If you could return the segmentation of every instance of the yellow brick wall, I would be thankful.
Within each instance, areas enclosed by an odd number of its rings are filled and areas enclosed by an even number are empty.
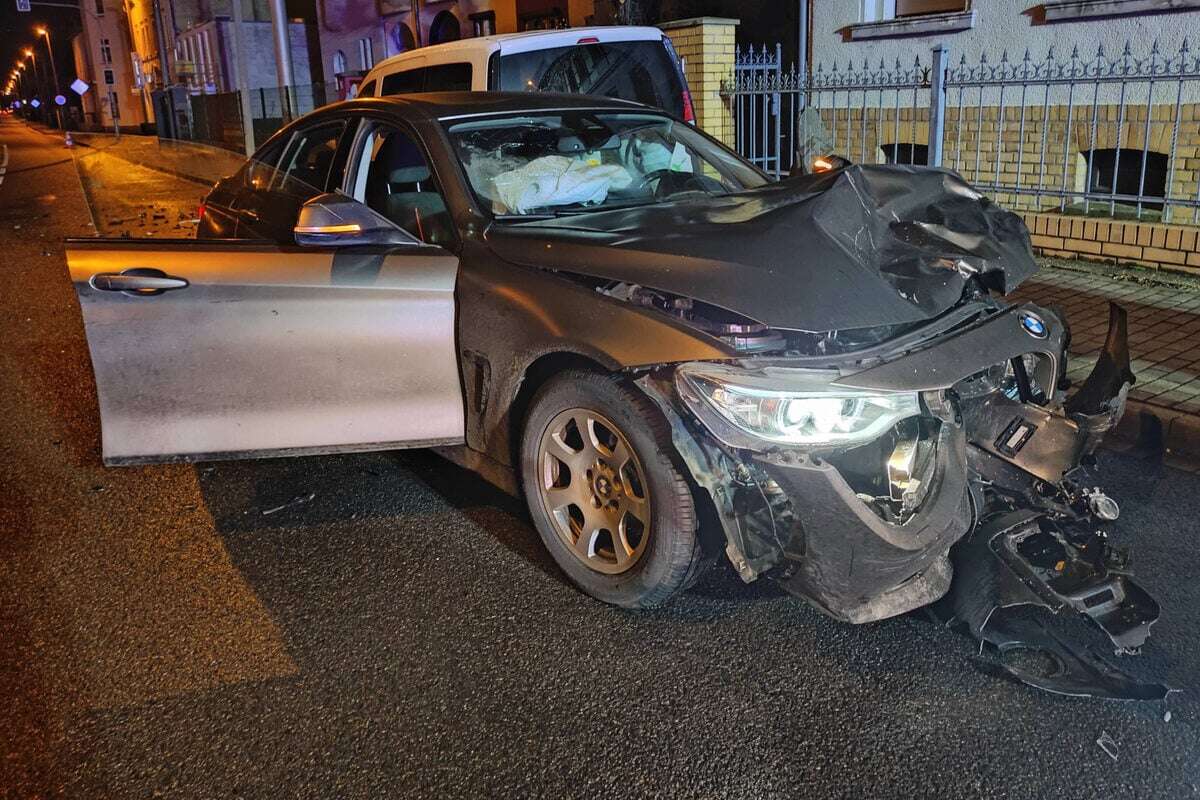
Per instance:
[[[1021,107],[1005,107],[1002,121],[999,107],[953,106],[947,107],[942,165],[959,171],[968,181],[1016,187],[1071,191],[1083,188],[1086,166],[1080,155],[1090,149],[1116,148],[1119,139],[1122,148],[1141,151],[1146,138],[1146,107],[1128,106],[1121,122],[1117,105],[1097,106],[1093,131],[1091,106],[1075,106],[1068,125],[1067,106],[1025,106],[1023,120]],[[837,144],[837,151],[858,162],[877,163],[886,160],[880,147],[894,142],[924,144],[928,141],[928,107],[879,108],[868,101],[866,109],[821,109],[821,116]],[[1174,121],[1174,105],[1156,105],[1151,108],[1148,150],[1170,155],[1175,134],[1175,160],[1171,163],[1170,192],[1173,197],[1196,198],[1200,189],[1200,104],[1183,104],[1177,130]],[[1036,211],[1059,207],[1058,199],[1000,191],[991,192],[994,200],[1012,209]],[[1163,221],[1191,222],[1192,209],[1167,205],[1163,212]]]
[[[1047,213],[1026,212],[1022,215],[1029,227],[1033,246],[1041,255],[1117,262],[1200,274],[1200,228],[1182,225],[1098,219]]]
[[[722,83],[734,72],[736,20],[722,18],[702,17],[693,19],[665,23],[661,25],[684,63],[684,71],[690,88],[698,126],[711,135],[730,146],[734,144],[733,118],[727,100],[721,94]]]

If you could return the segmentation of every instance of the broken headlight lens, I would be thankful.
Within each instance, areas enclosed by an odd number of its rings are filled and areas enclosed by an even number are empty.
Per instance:
[[[837,373],[775,368],[750,371],[721,365],[696,363],[684,365],[677,369],[677,379],[686,381],[711,409],[742,431],[760,439],[789,445],[834,446],[861,444],[877,438],[901,420],[920,414],[919,396],[915,393],[875,393],[833,386]]]

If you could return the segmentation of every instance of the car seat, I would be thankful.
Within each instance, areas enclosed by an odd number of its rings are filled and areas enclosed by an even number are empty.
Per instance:
[[[430,244],[447,244],[453,240],[453,231],[449,213],[427,167],[422,165],[405,167],[392,170],[389,176],[390,191],[385,202],[385,215],[402,228]]]

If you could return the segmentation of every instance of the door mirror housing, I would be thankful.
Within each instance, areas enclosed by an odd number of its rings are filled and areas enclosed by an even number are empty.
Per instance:
[[[325,193],[309,200],[301,207],[294,231],[296,243],[303,246],[337,247],[369,245],[402,246],[421,245],[419,240],[367,206],[345,195],[338,193]]]

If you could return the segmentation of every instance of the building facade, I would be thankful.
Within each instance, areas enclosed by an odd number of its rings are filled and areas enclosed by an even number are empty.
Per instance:
[[[1035,3],[1030,0],[817,0],[811,4],[811,59],[813,64],[856,63],[912,63],[916,54],[928,51],[935,42],[948,45],[956,61],[963,55],[978,59],[980,54],[1007,51],[1010,58],[1021,58],[1027,48],[1034,58],[1043,58],[1053,45],[1069,57],[1072,46],[1089,47],[1093,56],[1100,45],[1110,54],[1120,54],[1126,42],[1149,44],[1157,41],[1161,52],[1176,52],[1184,39],[1200,40],[1200,0],[1105,0],[1101,2],[1068,1]]]
[[[329,0],[317,0],[317,18],[324,73],[328,81],[362,75],[380,60],[418,47],[470,37],[539,29],[573,27],[589,24],[594,14],[594,0]]]
[[[129,26],[121,0],[80,0],[82,31],[73,40],[76,74],[90,86],[89,91],[81,98],[85,125],[90,128],[112,129],[115,123],[124,128],[136,128],[149,121],[131,56],[132,50]]]
[[[238,89],[237,66],[233,44],[235,23],[227,17],[219,16],[214,18],[196,20],[176,36],[175,55],[177,81],[193,92],[206,93],[230,92]],[[247,85],[249,89],[273,88],[278,85],[274,36],[270,18],[244,20],[241,24],[242,45],[246,54]],[[302,22],[293,20],[289,25],[290,54],[294,78],[299,85],[313,82],[310,67],[307,26]]]

